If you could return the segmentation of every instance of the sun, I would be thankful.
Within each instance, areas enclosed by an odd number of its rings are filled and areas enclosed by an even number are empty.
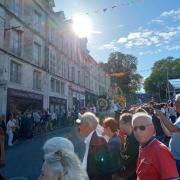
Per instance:
[[[92,23],[88,16],[82,15],[75,15],[73,18],[73,29],[76,34],[81,38],[83,37],[87,37],[87,38],[91,35],[92,31]]]

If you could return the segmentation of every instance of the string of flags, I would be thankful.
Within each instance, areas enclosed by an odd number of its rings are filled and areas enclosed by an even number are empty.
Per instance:
[[[110,6],[111,7],[106,7],[101,9],[93,10],[95,11],[82,13],[79,14],[80,16],[83,15],[89,16],[94,14],[101,13],[105,14],[108,10],[109,11],[122,7],[120,6],[130,6],[138,1],[142,3],[144,3],[144,0],[124,0],[124,2],[114,5]],[[74,17],[72,16],[69,18],[71,19]]]

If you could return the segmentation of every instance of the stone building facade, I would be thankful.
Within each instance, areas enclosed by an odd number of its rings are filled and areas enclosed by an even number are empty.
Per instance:
[[[0,114],[19,111],[24,112],[29,109],[36,109],[40,110],[45,109],[50,109],[51,112],[56,111],[60,112],[69,109],[82,107],[87,105],[86,94],[93,94],[93,96],[97,96],[108,93],[110,82],[109,77],[102,75],[105,74],[94,59],[90,55],[86,47],[87,42],[86,39],[79,39],[72,30],[72,21],[65,19],[64,12],[54,12],[53,8],[55,5],[53,0],[0,0]]]

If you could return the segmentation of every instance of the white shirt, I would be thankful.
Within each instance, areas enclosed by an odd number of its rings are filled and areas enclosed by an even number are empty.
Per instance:
[[[94,132],[93,130],[85,139],[84,141],[85,145],[85,153],[83,158],[82,167],[84,171],[87,171],[87,161],[89,149],[90,142],[93,134]]]
[[[7,124],[7,133],[12,133],[12,131],[13,133],[12,128],[15,127],[15,125],[13,121],[9,120]]]

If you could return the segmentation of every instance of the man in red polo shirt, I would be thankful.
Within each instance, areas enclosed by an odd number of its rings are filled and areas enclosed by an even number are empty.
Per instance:
[[[136,172],[138,180],[158,180],[163,179],[170,180],[175,180],[179,179],[179,175],[177,171],[176,164],[175,160],[173,156],[166,146],[159,141],[153,136],[155,131],[154,126],[152,122],[152,118],[149,114],[139,112],[134,114],[132,120],[133,130],[135,137],[140,144],[139,155],[138,159]]]

